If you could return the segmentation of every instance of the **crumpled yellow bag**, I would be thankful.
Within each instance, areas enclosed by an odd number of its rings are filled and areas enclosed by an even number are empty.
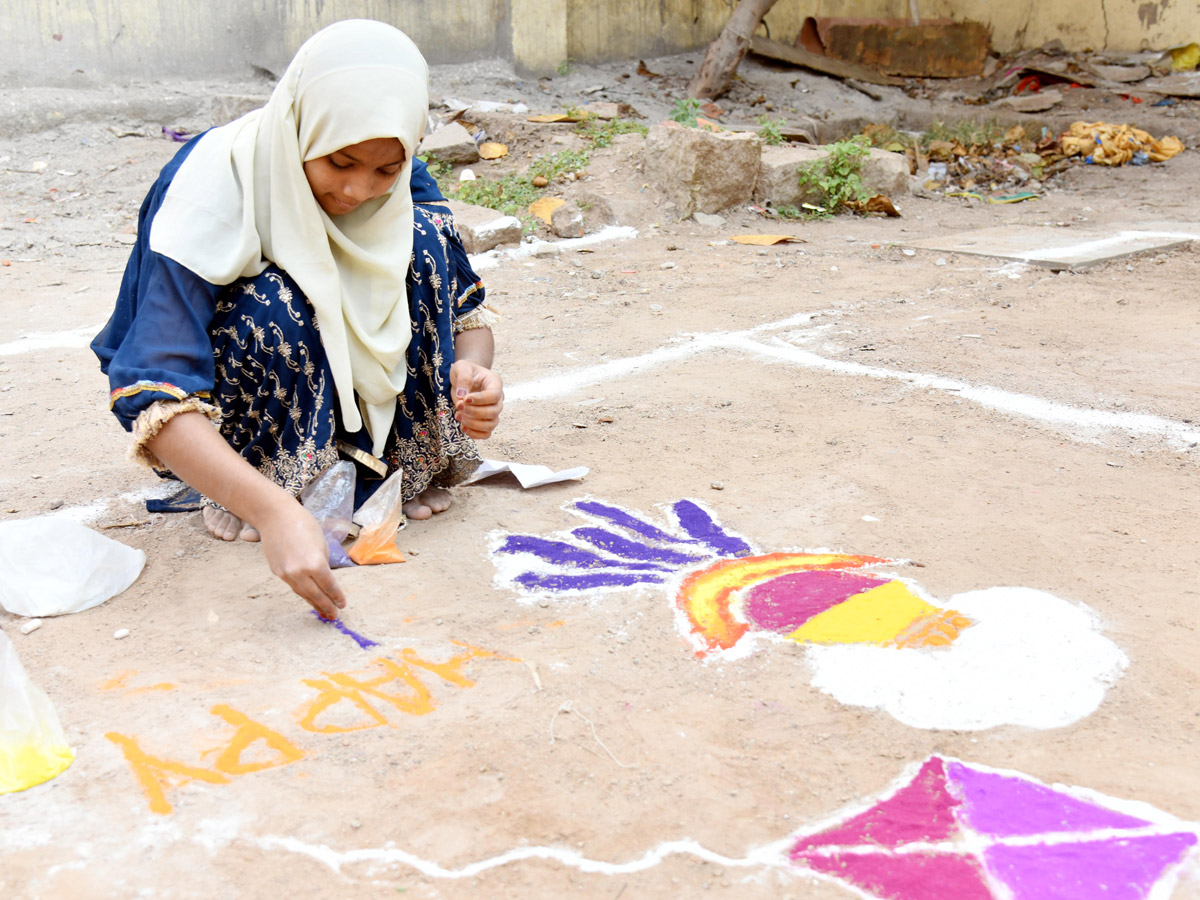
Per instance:
[[[29,679],[8,636],[0,631],[0,793],[20,791],[52,779],[63,772],[75,758],[52,705],[46,694]]]
[[[1065,156],[1082,155],[1094,164],[1115,166],[1127,164],[1137,151],[1144,151],[1152,162],[1165,161],[1183,151],[1184,145],[1178,137],[1168,136],[1158,140],[1143,130],[1124,124],[1075,122],[1059,141]]]

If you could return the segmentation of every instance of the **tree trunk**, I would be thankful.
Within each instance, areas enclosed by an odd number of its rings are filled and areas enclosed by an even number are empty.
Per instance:
[[[728,91],[738,66],[749,48],[752,36],[764,17],[778,0],[739,0],[727,23],[718,37],[710,43],[700,67],[688,86],[688,97],[716,99]]]

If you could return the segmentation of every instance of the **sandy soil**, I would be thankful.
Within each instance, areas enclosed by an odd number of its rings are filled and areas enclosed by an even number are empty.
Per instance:
[[[497,331],[510,402],[488,457],[592,469],[586,480],[524,491],[505,477],[457,490],[451,511],[400,533],[406,564],[338,573],[351,600],[344,622],[380,645],[368,651],[315,619],[268,571],[257,547],[208,540],[196,514],[148,517],[141,502],[163,485],[125,460],[126,437],[106,410],[106,384],[85,345],[110,312],[142,194],[176,146],[158,137],[116,137],[103,122],[78,122],[1,141],[0,428],[7,463],[0,475],[0,516],[7,520],[64,511],[149,554],[142,578],[115,600],[21,636],[18,617],[0,614],[28,672],[52,697],[78,759],[47,785],[0,798],[0,894],[16,898],[623,897],[845,898],[852,890],[801,868],[753,860],[752,853],[878,794],[910,765],[936,753],[1145,803],[1186,822],[1199,822],[1196,485],[1200,330],[1194,245],[1058,274],[993,259],[902,250],[905,242],[1006,223],[1076,228],[1197,219],[1190,192],[1200,177],[1195,149],[1159,167],[1071,170],[1042,201],[1004,207],[897,197],[904,216],[779,224],[736,209],[719,230],[676,219],[638,173],[639,139],[625,140],[596,157],[579,187],[604,197],[640,237],[545,259],[504,260],[482,273],[503,320]],[[564,506],[589,496],[665,522],[659,504],[694,497],[762,552],[821,547],[924,563],[902,571],[942,605],[964,591],[1024,585],[1091,608],[1130,663],[1094,713],[1050,730],[1013,725],[958,731],[909,727],[884,711],[846,705],[814,687],[805,648],[777,642],[741,659],[699,661],[679,631],[670,586],[528,596],[497,580],[490,548],[505,533],[548,536],[582,524]],[[957,392],[765,355],[720,338],[748,330],[824,359],[946,377],[1086,410],[1152,415],[1175,425],[1173,434],[1057,423],[1036,412],[1000,412]],[[760,92],[782,111],[811,83],[837,122],[868,118],[872,101],[825,79],[749,65],[730,114],[749,120]],[[497,83],[480,69],[436,72],[435,90],[554,108],[618,67],[540,83]],[[259,772],[219,774],[220,755],[236,734],[229,707],[281,737],[273,752],[256,743],[240,760],[273,764]],[[112,734],[125,737],[149,756],[192,768],[192,779],[164,774],[166,813],[157,813]],[[345,700],[316,717],[314,704],[339,674],[377,683],[370,708]],[[513,166],[557,144],[516,117],[490,126],[513,134]],[[1192,137],[1200,117],[1186,105],[1177,116],[1137,109],[1138,123]],[[684,839],[726,859],[682,853],[612,872],[567,857],[626,865]],[[790,232],[806,241],[759,251],[726,240],[744,231]],[[623,81],[641,112],[661,116],[673,86],[639,86]],[[465,869],[522,848],[547,848],[558,856]],[[1170,897],[1200,898],[1195,852]],[[648,355],[661,348],[686,348],[628,371],[590,367]],[[912,101],[930,119],[976,111]],[[655,70],[686,72],[687,57],[649,62]],[[31,350],[28,335],[58,335]]]

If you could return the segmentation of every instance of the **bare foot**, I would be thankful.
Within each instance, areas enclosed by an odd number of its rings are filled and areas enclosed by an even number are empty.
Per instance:
[[[451,504],[451,496],[449,492],[441,488],[430,487],[402,506],[405,517],[416,520],[430,519],[434,514],[444,512]]]
[[[232,541],[236,539],[251,542],[256,542],[260,540],[259,532],[252,526],[226,510],[205,505],[202,510],[202,514],[205,526],[213,536],[225,541]]]

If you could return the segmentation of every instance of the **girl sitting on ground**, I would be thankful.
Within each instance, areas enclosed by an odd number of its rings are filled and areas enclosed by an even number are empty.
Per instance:
[[[301,47],[264,108],[193,139],[166,165],[141,207],[138,234],[111,319],[91,345],[110,381],[112,411],[134,437],[133,456],[183,480],[207,498],[202,517],[210,533],[224,540],[260,540],[271,570],[327,619],[347,602],[329,568],[324,534],[295,497],[317,474],[344,456],[358,463],[357,507],[397,467],[403,470],[404,513],[417,520],[447,509],[451,498],[444,488],[466,479],[480,463],[472,438],[490,437],[504,404],[501,378],[492,370],[493,344],[482,286],[472,270],[439,190],[414,155],[427,121],[427,66],[419,51],[403,33],[381,22],[342,21],[317,33]]]

